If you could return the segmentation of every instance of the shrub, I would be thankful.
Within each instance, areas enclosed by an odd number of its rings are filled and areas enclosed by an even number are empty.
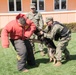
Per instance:
[[[76,23],[62,23],[73,32],[76,32]],[[44,25],[43,29],[47,26],[45,25]]]
[[[72,32],[76,32],[76,23],[64,23],[64,25],[66,25]]]

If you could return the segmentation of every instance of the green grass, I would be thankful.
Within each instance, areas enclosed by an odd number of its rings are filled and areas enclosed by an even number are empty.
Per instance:
[[[35,54],[35,58],[38,65],[37,67],[27,67],[29,68],[29,72],[27,73],[23,73],[18,71],[16,68],[17,61],[16,60],[16,53],[11,44],[10,47],[11,48],[6,49],[2,48],[1,43],[0,44],[0,75],[76,75],[76,33],[73,33],[72,35],[72,39],[69,43],[68,48],[70,52],[71,56],[70,54],[71,58],[71,60],[67,62],[64,61],[63,63],[64,63],[62,66],[58,67],[53,66],[53,63],[48,63],[49,59],[47,55],[47,54],[43,57],[41,56],[39,52]],[[38,51],[38,47],[36,43],[36,51]]]

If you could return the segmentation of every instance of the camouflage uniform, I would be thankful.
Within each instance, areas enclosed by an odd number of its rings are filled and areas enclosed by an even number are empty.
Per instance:
[[[35,13],[30,12],[27,14],[27,18],[28,18],[34,22],[36,26],[40,29],[42,29],[44,24],[42,16],[38,11],[33,12]],[[39,50],[42,51],[43,49],[43,44],[39,43]],[[36,35],[34,34],[33,34],[30,39],[38,39]],[[35,50],[34,41],[33,41],[32,45],[34,50]],[[34,8],[34,5],[32,5],[31,8]]]
[[[66,27],[60,23],[56,21],[53,21],[53,25],[51,26],[47,26],[45,29],[45,31],[48,33],[44,33],[44,37],[45,37],[49,38],[53,40],[54,39],[55,40],[59,40],[59,42],[57,46],[56,47],[56,59],[61,61],[62,53],[63,52],[65,54],[66,58],[69,56],[69,52],[67,48],[65,47],[68,46],[68,43],[71,38],[70,32],[71,34],[70,30],[66,29],[68,28]],[[51,21],[50,20],[51,18],[49,18],[45,20]]]

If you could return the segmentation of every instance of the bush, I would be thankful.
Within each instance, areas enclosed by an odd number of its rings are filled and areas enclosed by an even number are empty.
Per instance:
[[[65,26],[73,32],[76,32],[76,23],[63,23]],[[45,25],[44,25],[43,29],[47,26]]]
[[[72,32],[76,32],[76,23],[64,23],[64,25],[66,25]]]

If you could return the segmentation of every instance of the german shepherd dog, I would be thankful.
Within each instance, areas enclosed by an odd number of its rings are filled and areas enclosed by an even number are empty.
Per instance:
[[[40,31],[37,27],[34,33],[34,34],[38,36],[38,40],[42,42],[44,45],[45,43],[45,47],[46,45],[48,49],[48,55],[50,59],[50,63],[51,62],[53,61],[54,63],[53,64],[57,63],[56,62],[55,54],[56,52],[56,47],[52,40],[50,38],[44,37],[45,36],[40,34],[41,29]]]

